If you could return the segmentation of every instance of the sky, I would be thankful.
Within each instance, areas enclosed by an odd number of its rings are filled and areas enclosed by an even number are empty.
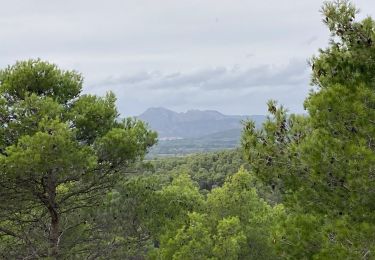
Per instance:
[[[118,99],[117,104],[122,117],[138,115],[150,107],[163,107],[182,112],[190,109],[217,110],[225,114],[236,114],[241,115],[266,114],[266,100],[274,99],[294,113],[304,113],[303,102],[310,89],[310,71],[307,62],[319,49],[327,46],[329,33],[323,24],[320,9],[323,1],[315,0],[261,0],[63,0],[0,0],[0,69],[13,64],[18,60],[40,58],[56,64],[62,69],[79,71],[85,77],[84,93],[103,95],[108,91],[113,91]],[[375,16],[375,0],[356,0],[355,4],[361,11],[360,17]]]

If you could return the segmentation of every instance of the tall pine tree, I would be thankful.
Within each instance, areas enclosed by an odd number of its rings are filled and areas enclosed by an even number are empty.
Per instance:
[[[137,160],[143,158],[148,148],[155,143],[156,134],[148,129],[142,122],[131,119],[119,121],[115,103],[115,96],[110,92],[104,97],[81,94],[83,81],[81,75],[73,71],[64,71],[49,63],[38,60],[21,61],[0,71],[0,232],[0,258],[13,258],[72,257],[77,251],[84,251],[85,247],[80,247],[81,243],[87,244],[94,239],[95,227],[91,220],[81,216],[82,210],[101,204],[102,197],[122,176],[121,171]]]
[[[262,130],[256,131],[251,123],[247,123],[243,137],[243,148],[257,175],[282,193],[284,202],[288,207],[291,214],[279,228],[279,237],[277,241],[281,256],[297,258],[312,257],[328,259],[369,259],[374,256],[375,244],[375,144],[375,72],[375,22],[369,17],[356,22],[357,9],[348,1],[327,2],[322,9],[324,21],[331,33],[331,38],[328,48],[319,50],[319,55],[311,59],[312,82],[315,87],[304,103],[309,116],[287,116],[286,112],[271,102],[268,107],[272,115]]]

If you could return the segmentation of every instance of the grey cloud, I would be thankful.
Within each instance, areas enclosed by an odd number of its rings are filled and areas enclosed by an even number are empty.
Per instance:
[[[131,84],[141,84],[142,82],[146,82],[156,77],[158,73],[152,72],[140,72],[138,73],[133,75],[127,76],[123,76],[119,78],[115,79],[112,77],[104,81],[109,85],[111,85],[126,84],[124,85]]]
[[[302,43],[305,45],[310,45],[319,39],[319,37],[317,36],[313,36],[307,39],[307,40]]]
[[[303,96],[307,93],[309,78],[305,60],[313,55],[319,47],[326,46],[328,33],[322,24],[319,11],[322,1],[226,0],[191,0],[187,1],[165,0],[77,0],[54,1],[46,0],[13,0],[3,2],[0,11],[0,32],[2,36],[0,46],[0,66],[4,67],[18,60],[39,57],[55,63],[65,69],[74,69],[82,72],[86,80],[85,93],[103,94],[110,89],[117,93],[120,110],[123,114],[137,114],[151,106],[166,106],[178,110],[193,108],[219,110],[225,113],[262,113],[267,98],[276,98],[295,111],[301,111]],[[356,4],[366,12],[362,15],[375,14],[375,0],[356,0]],[[297,59],[286,62],[294,57]]]
[[[227,68],[223,67],[190,71],[168,72],[143,72],[132,75],[122,76],[115,79],[101,81],[91,90],[101,93],[105,90],[112,89],[118,96],[120,110],[125,114],[140,114],[147,106],[164,106],[178,111],[182,111],[193,108],[206,109],[216,109],[228,113],[239,114],[248,112],[262,114],[266,113],[266,103],[268,99],[278,99],[294,112],[303,112],[302,103],[309,87],[309,70],[305,60],[292,60],[286,64],[281,66],[262,65],[250,68],[244,68],[237,66]],[[138,109],[131,108],[132,104],[137,104]]]
[[[257,67],[242,69],[237,66],[229,68],[220,67],[216,68],[196,70],[191,72],[174,72],[170,73],[142,72],[134,75],[124,76],[116,79],[106,80],[98,84],[97,87],[113,87],[116,89],[146,89],[150,90],[175,89],[193,88],[208,91],[224,89],[243,89],[262,86],[274,86],[293,85],[305,83],[308,75],[307,61],[292,60],[288,64],[281,66],[262,65]]]
[[[89,0],[74,1],[70,0],[62,1],[31,0],[27,1],[13,0],[3,5],[0,18],[0,29],[2,36],[2,42],[0,48],[0,54],[9,57],[17,55],[23,57],[48,54],[53,57],[58,58],[70,56],[80,60],[82,53],[93,56],[107,54],[137,54],[154,53],[187,52],[193,61],[197,56],[196,49],[200,48],[205,52],[212,50],[217,50],[216,56],[224,58],[227,54],[226,50],[231,49],[238,51],[249,46],[256,48],[260,53],[265,45],[276,45],[282,42],[289,42],[292,37],[285,36],[304,34],[304,25],[295,13],[311,14],[304,16],[310,20],[316,19],[318,25],[319,19],[318,11],[320,4],[311,2],[300,5],[294,5],[291,9],[287,4],[276,2],[263,1],[256,3],[252,1],[231,1],[227,0],[219,1],[210,0],[206,1],[154,1],[140,0],[136,1],[118,0],[101,1]],[[282,11],[283,15],[277,15]]]

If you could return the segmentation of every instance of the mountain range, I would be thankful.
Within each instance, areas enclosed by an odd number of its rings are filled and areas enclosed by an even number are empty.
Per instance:
[[[148,123],[153,130],[157,131],[161,140],[175,139],[198,138],[213,134],[235,129],[241,129],[242,127],[241,121],[248,119],[253,119],[258,126],[265,120],[265,116],[259,115],[244,116],[236,115],[226,115],[214,110],[207,110],[203,111],[199,110],[191,110],[179,113],[162,107],[155,108],[148,108],[145,112],[138,116],[138,118]]]
[[[202,111],[200,110],[190,110],[186,112],[179,113],[162,107],[157,108],[148,108],[145,112],[138,116],[138,118],[148,123],[151,128],[158,132],[159,140],[158,144],[152,148],[148,156],[150,158],[165,156],[177,156],[195,153],[212,151],[235,148],[239,146],[242,129],[242,120],[252,119],[258,127],[265,121],[266,117],[262,115],[252,115],[248,116],[232,115],[225,115],[217,111],[211,110]]]

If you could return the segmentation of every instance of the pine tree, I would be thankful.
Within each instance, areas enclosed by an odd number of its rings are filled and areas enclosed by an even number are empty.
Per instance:
[[[104,97],[81,94],[83,81],[81,75],[73,71],[63,71],[53,64],[39,60],[30,60],[17,63],[0,71],[0,204],[0,255],[5,258],[33,258],[50,257],[54,258],[72,256],[75,250],[84,250],[79,246],[83,240],[87,243],[93,237],[82,237],[94,228],[88,219],[83,219],[80,215],[83,209],[94,207],[101,202],[101,198],[122,176],[121,171],[137,160],[143,158],[148,148],[155,143],[156,134],[148,129],[142,122],[130,119],[119,122],[113,93],[109,93]]]
[[[272,101],[269,105],[272,116],[258,132],[250,122],[245,128],[243,138],[243,148],[257,175],[267,183],[274,185],[283,195],[283,202],[289,210],[290,215],[279,227],[278,247],[282,256],[294,258],[343,259],[369,259],[374,257],[375,233],[375,180],[374,176],[375,150],[374,142],[375,134],[375,87],[374,83],[375,59],[375,22],[369,17],[361,21],[356,21],[357,9],[348,1],[327,2],[322,9],[324,21],[331,33],[331,40],[327,49],[321,49],[319,55],[311,59],[313,90],[304,103],[308,113],[307,117],[288,116],[283,108],[277,108]]]

